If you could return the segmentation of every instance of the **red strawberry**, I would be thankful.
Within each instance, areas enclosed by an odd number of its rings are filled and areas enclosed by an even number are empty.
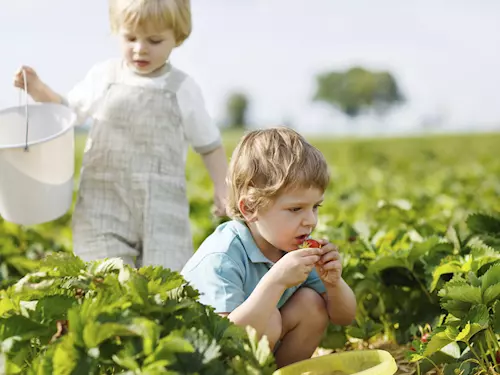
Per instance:
[[[307,239],[298,247],[301,248],[321,248],[322,246],[317,240],[311,239]]]
[[[429,333],[425,333],[421,338],[421,342],[423,343],[427,343],[428,341],[428,339],[430,335]]]

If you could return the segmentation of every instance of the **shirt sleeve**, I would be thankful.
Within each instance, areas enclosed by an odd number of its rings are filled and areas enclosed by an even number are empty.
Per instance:
[[[214,307],[216,313],[230,313],[245,301],[245,295],[243,285],[243,272],[233,259],[226,254],[222,253],[212,253],[203,258],[198,265],[193,268],[186,273],[183,273],[184,278],[196,289],[200,292],[200,303]]]
[[[303,286],[305,286],[315,290],[316,291],[320,294],[325,293],[326,289],[317,272],[314,268],[306,280],[303,284]]]
[[[112,72],[113,66],[112,61],[106,61],[94,65],[86,75],[83,80],[79,82],[74,86],[63,100],[63,104],[68,105],[77,115],[77,125],[82,125],[92,114],[95,105],[105,92],[106,86],[109,81],[109,77]]]
[[[202,154],[206,154],[218,148],[221,144],[221,136],[220,131],[207,111],[203,96],[200,88],[192,78],[188,76],[183,83],[177,94],[179,107],[180,107],[185,128],[185,134],[186,138],[196,152]]]

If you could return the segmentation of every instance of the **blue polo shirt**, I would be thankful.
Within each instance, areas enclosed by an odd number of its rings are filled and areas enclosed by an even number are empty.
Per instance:
[[[267,273],[274,263],[265,257],[256,244],[247,226],[241,222],[234,220],[219,225],[216,229],[203,243],[182,269],[181,274],[193,287],[199,290],[201,303],[212,306],[217,313],[231,312],[248,298],[263,276]],[[280,309],[300,286],[307,286],[321,293],[327,291],[314,268],[303,284],[285,290],[277,306]]]

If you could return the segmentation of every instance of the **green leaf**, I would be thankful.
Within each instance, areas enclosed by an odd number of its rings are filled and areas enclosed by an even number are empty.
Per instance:
[[[441,303],[442,308],[452,314],[458,318],[464,318],[467,314],[472,306],[472,304],[470,303],[460,301],[452,300],[446,300]]]
[[[65,277],[70,276],[77,277],[86,267],[85,262],[78,257],[72,253],[56,253],[48,256],[42,260],[40,265],[41,269],[45,271],[49,271],[56,274],[60,277]]]
[[[92,364],[92,358],[85,356],[74,344],[73,336],[70,334],[63,337],[63,339],[58,343],[54,352],[53,362],[54,368],[54,375],[85,375],[94,374],[93,368],[96,366]]]
[[[444,329],[433,334],[430,339],[424,351],[424,356],[428,357],[433,354],[440,350],[451,343],[455,342],[459,331],[455,328],[449,326]]]
[[[446,298],[458,301],[474,304],[481,304],[482,302],[481,288],[470,286],[472,285],[462,284],[464,285],[450,286],[446,287]]]
[[[174,362],[175,362],[175,353],[194,353],[195,349],[191,343],[187,340],[180,336],[180,332],[174,331],[167,336],[159,340],[158,344],[154,352],[147,357],[144,361],[144,365],[151,366],[159,361],[166,366]]]
[[[476,305],[472,307],[467,316],[465,319],[472,324],[477,324],[481,326],[482,327],[487,328],[489,324],[489,311],[487,306],[482,304],[480,305]]]
[[[451,357],[455,359],[459,359],[461,355],[461,352],[460,347],[456,342],[452,342],[441,349],[440,351]]]
[[[0,299],[0,317],[2,317],[6,314],[14,310],[15,310],[15,306],[12,302],[10,298],[6,297],[2,297],[4,298]]]
[[[373,261],[370,265],[368,269],[369,273],[379,273],[385,269],[402,267],[403,268],[410,269],[408,264],[406,260],[402,258],[400,258],[393,256],[383,256]]]
[[[130,331],[143,338],[143,350],[145,355],[149,355],[152,354],[156,347],[158,341],[160,337],[160,327],[153,321],[146,318],[134,318],[130,324],[128,324],[128,328]]]
[[[252,352],[260,365],[264,365],[268,362],[271,355],[271,351],[267,337],[268,336],[263,336],[259,341],[257,338],[256,330],[250,326],[246,326],[246,331],[250,341],[251,349],[252,347]]]
[[[462,341],[466,343],[469,343],[470,339],[476,334],[486,328],[480,325],[481,324],[471,323],[467,323],[463,330],[457,335],[456,340],[457,341]]]
[[[473,233],[479,234],[483,234],[500,235],[500,219],[494,216],[485,214],[475,213],[477,214],[472,214],[467,218],[466,222],[469,228]]]
[[[125,266],[123,260],[120,258],[110,258],[103,261],[99,261],[93,262],[90,268],[90,273],[94,275],[105,275],[116,271],[118,272],[124,269]]]
[[[96,322],[87,322],[83,330],[83,339],[86,346],[88,349],[96,348],[103,342],[116,336],[126,336],[137,335],[129,329],[126,325],[118,323],[108,323],[100,324]]]
[[[35,313],[36,314],[32,317],[44,325],[47,322],[51,322],[55,320],[61,320],[66,319],[67,312],[77,301],[72,297],[67,296],[63,295],[55,295],[51,296],[44,297],[38,301],[36,305]]]
[[[15,336],[26,340],[39,336],[37,335],[45,334],[49,331],[47,327],[32,320],[26,317],[18,315],[16,315],[9,317],[0,319],[0,341],[2,341]]]
[[[412,247],[408,256],[408,262],[412,265],[421,257],[429,253],[439,242],[439,238],[435,237],[431,237],[420,243],[414,243]]]
[[[498,300],[500,297],[500,283],[497,284],[492,286],[486,289],[484,293],[483,294],[483,300],[485,304],[489,305],[493,302]]]
[[[448,262],[441,265],[435,268],[432,274],[432,280],[430,288],[430,291],[433,292],[436,288],[441,276],[446,274],[463,272],[462,271],[462,267],[459,261],[453,261],[452,262]]]

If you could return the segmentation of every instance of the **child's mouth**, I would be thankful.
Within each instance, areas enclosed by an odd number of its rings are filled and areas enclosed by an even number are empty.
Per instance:
[[[300,244],[304,242],[309,236],[310,235],[300,235],[302,236],[297,236],[296,239],[296,241]]]
[[[140,67],[144,67],[150,64],[149,63],[148,61],[134,61],[135,64]]]

